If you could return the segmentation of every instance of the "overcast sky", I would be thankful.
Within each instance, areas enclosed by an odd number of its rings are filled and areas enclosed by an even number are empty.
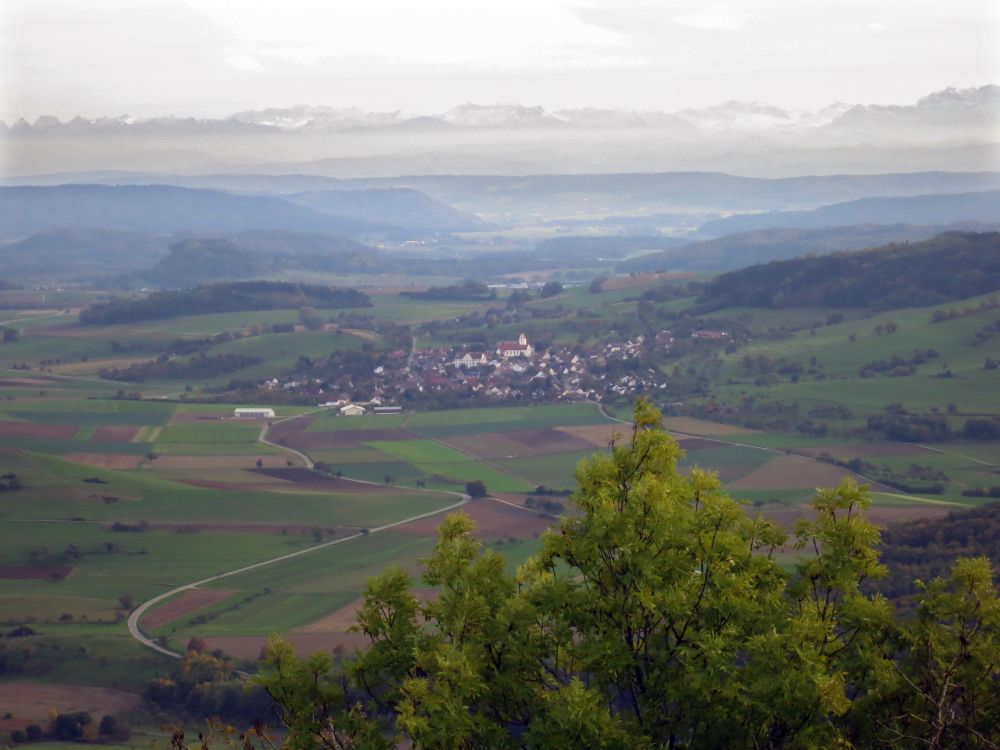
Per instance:
[[[767,102],[797,108],[817,108],[836,101],[855,103],[910,103],[933,90],[1000,82],[1000,1],[987,0],[747,0],[726,3],[707,0],[213,0],[1,0],[0,5],[0,118],[10,122],[19,117],[130,115],[224,116],[241,110],[303,103],[419,113],[440,112],[465,102],[541,104],[548,109],[589,106],[651,110],[673,110],[736,99]]]

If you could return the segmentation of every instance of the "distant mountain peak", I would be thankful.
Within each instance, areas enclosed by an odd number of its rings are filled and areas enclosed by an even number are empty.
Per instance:
[[[242,111],[225,118],[202,118],[167,116],[139,119],[126,115],[89,119],[78,116],[64,123],[50,115],[39,116],[32,124],[21,119],[9,126],[0,126],[0,131],[15,134],[50,132],[78,132],[137,127],[153,130],[195,130],[202,127],[218,132],[253,128],[274,129],[286,132],[396,128],[424,131],[453,128],[511,128],[569,126],[580,128],[635,127],[657,128],[685,126],[711,133],[719,130],[752,133],[805,131],[832,124],[855,124],[868,120],[914,116],[932,117],[938,124],[973,125],[1000,121],[1000,86],[991,84],[976,88],[947,88],[927,95],[911,105],[853,105],[837,102],[814,111],[788,109],[762,102],[733,100],[701,108],[687,108],[676,111],[642,111],[587,107],[549,111],[542,106],[511,103],[484,104],[466,103],[439,114],[415,115],[400,111],[370,112],[355,106],[340,107],[307,104]]]
[[[450,124],[468,127],[516,126],[560,123],[559,119],[546,112],[543,107],[514,104],[502,104],[484,105],[468,103],[456,107],[440,115],[440,119]]]

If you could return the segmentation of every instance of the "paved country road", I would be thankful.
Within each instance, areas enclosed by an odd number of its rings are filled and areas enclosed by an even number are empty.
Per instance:
[[[460,497],[459,501],[445,507],[368,530],[367,534],[362,532],[248,565],[173,588],[141,604],[130,614],[127,624],[130,635],[143,645],[166,656],[180,659],[182,655],[163,646],[143,634],[140,628],[140,620],[150,608],[184,591],[203,585],[324,549],[336,545],[389,530],[415,521],[445,513],[460,508],[471,499],[469,495],[459,492],[443,490],[421,490],[408,487],[399,487],[409,491],[445,494]],[[262,429],[259,438],[261,442],[291,453],[304,461],[307,468],[313,468],[313,461],[304,453],[284,446],[269,442],[266,437],[270,425],[265,425]],[[339,481],[386,486],[379,483],[342,477]],[[315,412],[309,412],[280,420],[282,422],[305,416]]]
[[[143,634],[139,626],[140,619],[153,606],[181,592],[229,577],[305,555],[339,544],[375,534],[425,518],[448,512],[460,508],[471,499],[463,493],[449,492],[451,494],[460,496],[461,500],[451,505],[368,530],[367,534],[361,532],[294,552],[255,563],[176,587],[141,604],[131,613],[127,625],[130,634],[143,645],[167,656],[179,658],[183,655],[162,646]]]

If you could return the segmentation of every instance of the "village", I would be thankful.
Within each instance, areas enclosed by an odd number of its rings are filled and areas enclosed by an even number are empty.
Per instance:
[[[667,376],[655,363],[662,362],[674,344],[673,332],[664,329],[652,337],[643,336],[589,346],[553,346],[537,350],[523,332],[515,341],[502,342],[488,350],[441,346],[414,349],[410,355],[401,350],[387,352],[374,359],[370,373],[355,371],[349,376],[319,377],[306,371],[264,381],[259,387],[268,394],[312,398],[320,407],[338,408],[344,416],[395,413],[405,405],[436,401],[456,406],[463,400],[506,402],[513,401],[551,402],[600,401],[630,398],[667,389]],[[692,340],[721,341],[729,334],[719,331],[695,331]]]

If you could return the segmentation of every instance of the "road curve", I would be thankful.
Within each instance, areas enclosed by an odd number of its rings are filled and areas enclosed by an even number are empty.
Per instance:
[[[143,634],[139,626],[140,618],[153,606],[183,591],[196,588],[202,585],[318,551],[332,546],[381,532],[425,518],[448,512],[460,508],[472,498],[464,493],[445,491],[434,491],[460,496],[461,500],[449,506],[370,529],[367,534],[360,532],[351,535],[255,563],[176,587],[141,604],[130,614],[127,624],[130,635],[143,645],[162,654],[175,658],[181,658],[181,654],[165,648]]]
[[[460,497],[459,501],[443,508],[409,517],[405,519],[369,529],[367,533],[359,532],[351,535],[221,573],[193,582],[173,588],[141,604],[132,611],[127,622],[129,634],[143,645],[161,654],[174,658],[181,658],[182,654],[173,651],[159,644],[142,633],[139,624],[142,617],[150,608],[179,593],[199,586],[307,554],[366,536],[386,531],[412,522],[458,509],[468,503],[471,497],[464,493],[446,490],[424,490],[407,487],[397,487],[410,491],[446,494]],[[291,448],[268,441],[266,437],[270,425],[265,424],[259,436],[259,441],[297,456],[305,462],[307,468],[314,468],[314,463],[306,454]],[[375,482],[342,477],[339,481],[386,486]],[[315,412],[308,412],[279,420],[282,422],[305,416]]]
[[[314,410],[291,416],[266,422],[262,427],[258,437],[258,442],[262,443],[294,455],[304,462],[305,468],[310,469],[314,469],[314,463],[310,457],[303,452],[287,446],[271,442],[267,438],[267,434],[272,426],[316,413],[322,410]]]

